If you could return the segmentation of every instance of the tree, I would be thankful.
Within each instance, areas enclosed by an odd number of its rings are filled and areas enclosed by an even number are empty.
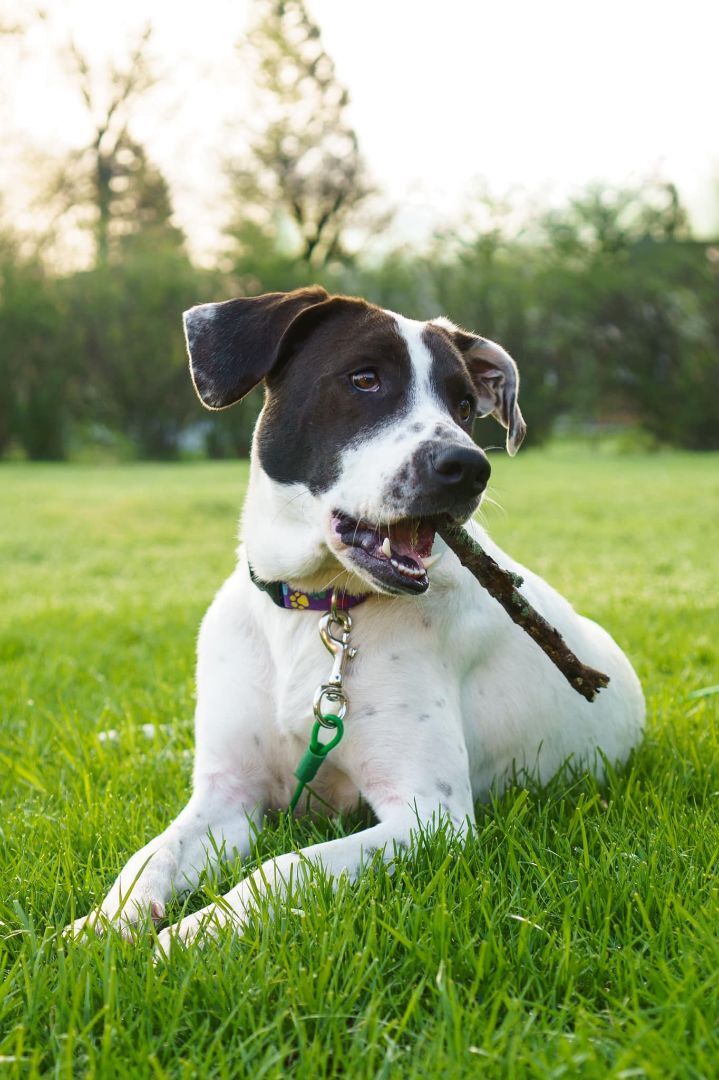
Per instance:
[[[173,223],[173,210],[169,186],[163,174],[148,158],[144,148],[126,135],[116,149],[110,206],[110,238],[120,258],[130,247],[156,247],[180,249],[184,246],[184,234]]]
[[[547,242],[555,253],[564,257],[577,256],[582,259],[609,259],[625,255],[640,242],[665,243],[687,239],[690,234],[688,217],[673,183],[650,182],[642,187],[613,189],[594,184],[570,201],[567,207],[548,213],[540,224]]]
[[[116,64],[97,71],[74,42],[70,42],[67,52],[70,70],[87,111],[91,134],[86,145],[71,155],[62,165],[50,188],[62,216],[72,212],[93,232],[95,266],[106,266],[115,251],[121,251],[128,238],[141,236],[155,241],[160,233],[163,242],[179,246],[184,238],[171,222],[172,210],[168,187],[158,169],[148,160],[145,150],[132,135],[130,129],[132,107],[155,83],[156,77],[149,53],[151,32],[149,24],[137,37],[124,64]]]
[[[180,314],[206,292],[199,272],[194,269],[183,252],[166,247],[132,246],[121,261],[75,274],[66,282],[72,308],[72,323],[79,337],[85,375],[82,416],[123,434],[132,441],[140,457],[169,458],[176,455],[183,428],[199,416],[187,366]]]
[[[258,232],[316,269],[344,256],[346,230],[357,221],[373,193],[355,135],[347,117],[348,93],[336,78],[334,64],[322,47],[319,29],[307,13],[303,0],[255,0],[258,15],[240,51],[253,77],[258,99],[256,113],[263,118],[263,127],[251,133],[249,150],[242,161],[231,164],[230,173],[239,212],[230,230],[242,254],[258,241]]]
[[[156,80],[149,54],[150,30],[145,28],[134,43],[125,62],[97,70],[73,43],[69,47],[70,67],[88,116],[90,133],[87,144],[64,162],[53,187],[64,223],[73,212],[77,223],[90,228],[94,242],[94,264],[90,269],[57,279],[55,292],[62,301],[68,333],[58,326],[46,337],[57,345],[71,335],[76,339],[72,365],[82,373],[74,382],[73,419],[122,432],[144,457],[171,457],[177,452],[181,431],[191,415],[193,397],[187,374],[179,313],[202,294],[185,250],[183,233],[173,225],[169,186],[131,131],[132,109]],[[44,381],[34,380],[26,408],[38,413],[47,397]],[[66,433],[66,417],[53,415],[45,426]],[[64,441],[57,437],[56,457],[61,454]],[[70,361],[57,370],[64,377]],[[49,307],[42,318],[50,318]]]
[[[11,276],[19,257],[13,236],[3,230],[0,234],[0,384],[2,388],[0,395],[0,457],[5,453],[15,432],[17,420],[18,396],[18,380],[16,376],[11,336],[11,332],[8,328],[8,315],[12,310],[10,301],[11,293]]]
[[[0,452],[12,441],[16,441],[31,460],[58,460],[65,456],[70,416],[77,403],[79,372],[77,326],[69,317],[61,282],[51,277],[36,257],[24,257],[16,250],[6,250],[0,258],[0,378],[3,388],[0,394]]]

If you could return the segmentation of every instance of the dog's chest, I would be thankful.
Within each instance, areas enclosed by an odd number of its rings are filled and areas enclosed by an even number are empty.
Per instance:
[[[457,696],[463,657],[451,646],[452,624],[446,604],[431,603],[428,598],[416,603],[409,601],[395,605],[382,599],[370,600],[353,610],[350,645],[357,650],[356,657],[345,664],[344,685],[350,697],[350,722],[380,714],[424,713],[428,693],[434,698]],[[335,660],[320,639],[318,615],[274,609],[264,614],[263,629],[269,654],[270,670],[267,684],[271,687],[277,726],[282,733],[305,737],[309,732],[313,721],[312,704],[316,689],[327,682]]]
[[[304,612],[298,613],[276,609],[269,613],[265,628],[271,670],[270,681],[277,729],[283,734],[303,736],[308,735],[313,721],[312,705],[315,689],[327,681],[334,660],[321,641],[318,628],[319,618],[315,613]]]

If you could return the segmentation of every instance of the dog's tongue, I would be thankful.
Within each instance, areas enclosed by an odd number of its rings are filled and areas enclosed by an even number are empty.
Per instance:
[[[431,552],[436,530],[431,524],[415,519],[409,519],[389,526],[389,536],[393,554],[406,556],[421,565],[423,559],[429,556]]]
[[[408,562],[421,569],[424,565],[423,561],[431,555],[436,529],[432,524],[418,519],[407,519],[388,526],[375,527],[369,524],[358,523],[341,515],[334,518],[334,525],[343,542],[349,545],[362,547],[369,553],[379,558],[394,558],[403,562]],[[390,552],[385,548],[389,540]]]

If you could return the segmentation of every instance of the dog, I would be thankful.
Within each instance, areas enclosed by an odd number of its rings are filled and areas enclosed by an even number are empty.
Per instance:
[[[440,318],[418,322],[361,300],[311,288],[195,306],[183,315],[191,374],[199,398],[209,410],[228,409],[264,380],[265,400],[255,428],[236,570],[220,589],[203,620],[198,640],[196,738],[192,797],[177,818],[129,860],[99,908],[71,925],[70,933],[116,925],[125,935],[163,919],[171,895],[196,888],[203,870],[226,854],[244,858],[267,810],[288,808],[297,784],[294,771],[311,734],[315,688],[327,690],[329,658],[318,633],[317,609],[339,624],[329,633],[339,652],[349,623],[354,659],[345,659],[340,706],[349,699],[343,737],[310,785],[321,806],[343,812],[368,803],[377,821],[363,831],[272,858],[214,903],[159,933],[162,952],[230,924],[240,933],[263,895],[287,896],[293,877],[302,879],[319,864],[331,875],[355,877],[377,854],[388,863],[422,831],[444,823],[461,834],[474,823],[474,806],[520,773],[545,783],[567,763],[603,778],[606,763],[623,763],[642,735],[645,709],[641,686],[627,658],[605,630],[578,614],[549,584],[505,555],[473,519],[490,477],[490,462],[471,436],[475,419],[491,414],[505,427],[507,452],[515,454],[525,436],[516,363],[501,346]],[[462,522],[501,566],[523,577],[522,594],[559,631],[582,660],[608,674],[611,681],[592,704],[579,697],[535,643],[513,623],[436,535],[434,522],[440,513]]]

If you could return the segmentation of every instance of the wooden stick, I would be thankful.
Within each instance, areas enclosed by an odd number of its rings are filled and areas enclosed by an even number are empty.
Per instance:
[[[546,654],[576,691],[589,701],[593,701],[600,689],[608,685],[609,676],[583,664],[569,648],[561,634],[536,611],[518,590],[523,578],[501,568],[464,529],[447,516],[438,520],[437,531],[445,542],[493,598],[497,600],[514,622],[527,632]]]

